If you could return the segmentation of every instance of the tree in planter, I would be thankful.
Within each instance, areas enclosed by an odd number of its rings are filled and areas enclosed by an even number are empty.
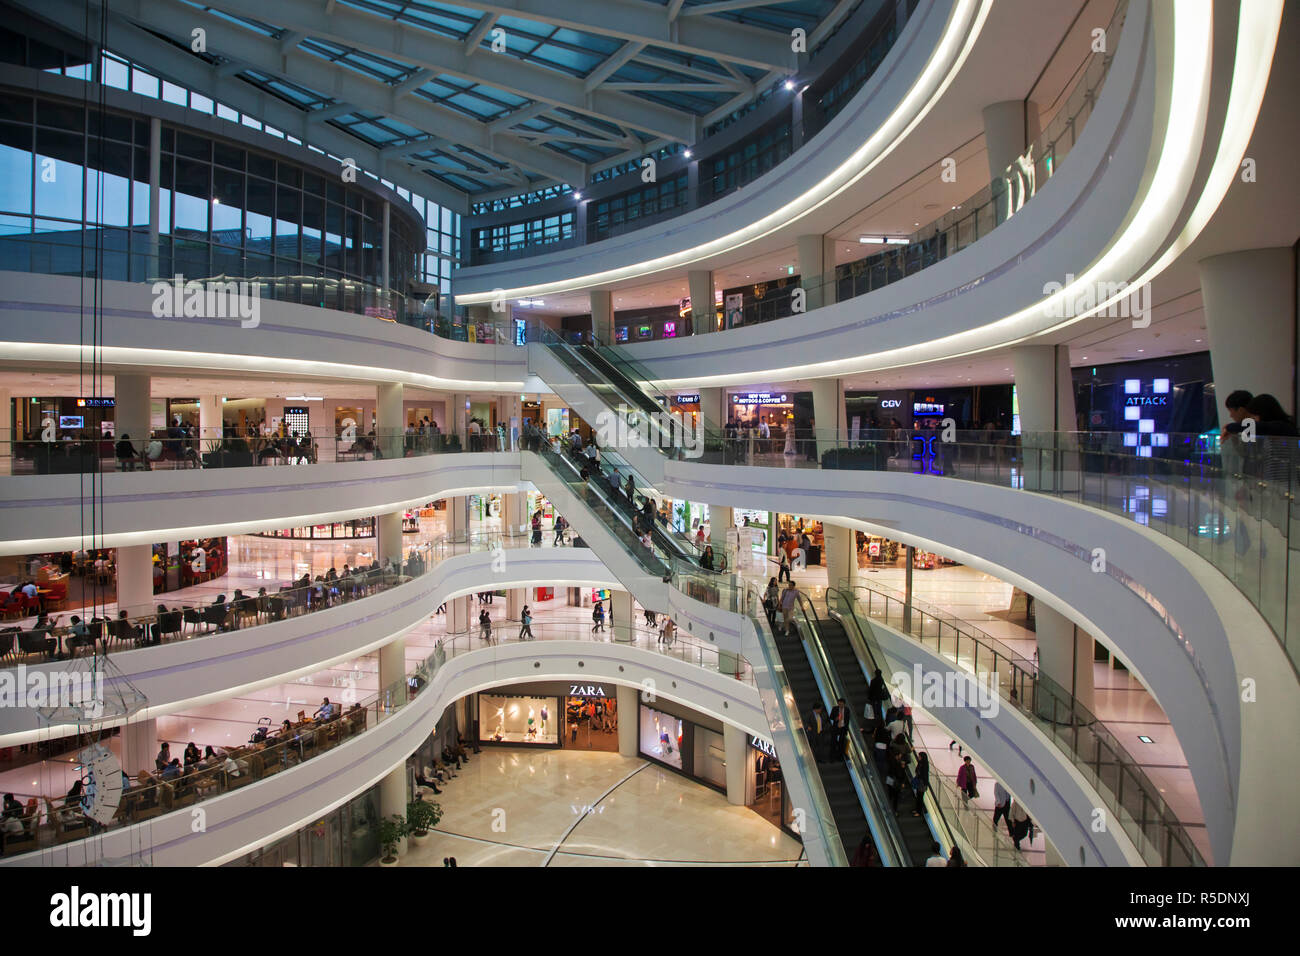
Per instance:
[[[387,864],[395,863],[397,856],[397,847],[400,841],[407,833],[407,820],[398,814],[394,814],[379,821],[378,828],[378,835],[382,853],[381,862]]]
[[[441,807],[436,801],[429,801],[417,799],[408,804],[406,822],[409,833],[413,836],[422,838],[437,825],[443,814]]]

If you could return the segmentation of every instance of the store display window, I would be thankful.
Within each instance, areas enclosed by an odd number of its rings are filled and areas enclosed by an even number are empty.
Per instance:
[[[639,745],[641,753],[678,770],[684,770],[682,751],[684,740],[684,720],[650,707],[643,706],[640,708],[639,725]]]
[[[479,731],[481,742],[558,746],[559,742],[559,698],[555,696],[524,696],[483,693],[478,695]]]

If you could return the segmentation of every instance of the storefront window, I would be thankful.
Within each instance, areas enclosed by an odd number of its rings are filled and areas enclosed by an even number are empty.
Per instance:
[[[478,696],[480,738],[482,742],[551,745],[558,745],[558,698],[554,696],[512,696],[485,693]]]

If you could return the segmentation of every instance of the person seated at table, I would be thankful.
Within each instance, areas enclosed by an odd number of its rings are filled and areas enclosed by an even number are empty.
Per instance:
[[[152,437],[149,442],[145,450],[144,457],[146,461],[152,464],[162,460],[164,453],[162,442],[156,437]]]
[[[156,771],[162,771],[171,761],[170,746],[168,742],[164,741],[161,745],[160,750],[155,760]]]
[[[287,739],[293,732],[292,723],[286,718],[282,723],[279,733],[279,737]]]
[[[334,705],[326,697],[314,716],[314,720],[329,720],[336,716],[337,712]]]
[[[435,794],[441,794],[442,790],[437,786],[438,782],[436,778],[432,778],[423,772],[417,771],[416,776],[416,782],[418,787],[426,787],[432,789]]]
[[[202,758],[199,750],[196,744],[192,741],[187,744],[183,754],[185,767],[188,768],[199,763]]]
[[[130,622],[127,610],[119,610],[116,624],[117,628],[117,637],[122,640],[132,639],[139,642],[143,635],[143,628],[138,625],[134,625]]]
[[[179,758],[174,758],[162,769],[161,778],[165,781],[170,781],[179,779],[182,775],[182,768]]]
[[[215,747],[212,745],[206,745],[202,761],[208,761],[210,765],[219,761],[227,756],[227,749],[220,747]]]
[[[38,598],[38,586],[34,581],[29,580],[18,589],[26,597],[33,599]]]
[[[67,792],[67,800],[70,802],[75,801],[79,801],[82,795],[84,787],[84,783],[82,779],[78,778]]]
[[[25,811],[22,803],[16,799],[12,793],[5,793],[3,799],[3,809],[2,813],[4,818],[21,817]]]
[[[93,648],[94,640],[90,636],[87,626],[78,615],[72,615],[70,619],[69,633],[66,639],[66,648],[69,655],[73,656],[80,647],[89,646]]]

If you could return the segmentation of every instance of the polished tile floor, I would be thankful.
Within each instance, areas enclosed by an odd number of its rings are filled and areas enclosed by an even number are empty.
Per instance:
[[[724,795],[641,759],[612,753],[496,747],[474,756],[437,798],[445,815],[425,846],[409,846],[401,866],[442,866],[445,857],[455,856],[458,866],[682,866],[796,866],[803,850],[799,843],[748,808],[729,805]]]

